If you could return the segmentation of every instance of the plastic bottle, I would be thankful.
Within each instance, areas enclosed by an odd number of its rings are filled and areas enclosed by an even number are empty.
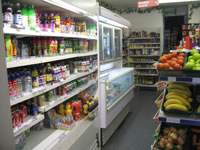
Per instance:
[[[47,83],[52,83],[52,79],[53,81],[52,76],[52,68],[50,63],[47,64],[47,68],[46,75],[47,73],[46,77]]]
[[[11,40],[11,36],[9,35],[5,35],[4,43],[5,47],[5,54],[7,58],[7,61],[12,61],[13,59],[13,48]]]
[[[58,54],[58,42],[56,38],[54,40],[54,50],[53,51],[54,55]]]
[[[43,84],[43,79],[42,66],[40,66],[38,70],[39,78],[39,86],[42,86]]]
[[[14,24],[18,25],[22,25],[22,21],[21,8],[20,3],[16,3],[16,5],[14,13]]]
[[[36,19],[36,31],[40,31],[40,17],[38,13],[36,8],[34,8]]]
[[[13,59],[16,59],[17,57],[17,41],[16,36],[12,36],[11,40],[13,49]]]
[[[67,103],[66,106],[65,112],[65,116],[72,115],[72,112],[70,103]]]
[[[37,43],[36,41],[37,47],[37,56],[40,56],[38,57],[42,56],[42,46],[40,37],[37,37]]]
[[[48,32],[49,27],[48,24],[49,26],[48,21],[48,14],[46,13],[44,13],[43,26],[43,30],[44,32]]]
[[[31,74],[32,80],[32,84],[33,88],[40,86],[39,85],[39,76],[38,72],[37,67],[34,66],[32,71]]]
[[[31,5],[28,11],[28,24],[30,28],[30,30],[36,30],[36,16],[34,8],[34,5]]]
[[[52,56],[53,55],[54,47],[54,42],[53,38],[49,38],[48,41],[49,48],[48,49],[49,51],[48,52],[49,56]]]
[[[47,56],[48,54],[48,42],[47,38],[43,38],[42,41],[41,45],[42,43],[42,54],[43,56]]]
[[[17,86],[18,84],[17,89],[17,96],[20,96],[22,93],[22,84],[21,77],[19,73],[16,73],[15,78],[16,78]]]
[[[10,98],[13,99],[14,98],[13,87],[12,83],[12,79],[10,75],[8,75],[8,80],[9,94]]]
[[[57,32],[61,32],[61,26],[60,21],[60,17],[58,13],[56,13],[54,17],[55,21],[55,29]]]
[[[52,67],[52,74],[53,82],[57,82],[58,81],[57,78],[57,66],[53,66],[55,67]]]
[[[73,18],[71,18],[70,21],[70,30],[73,34],[75,31],[75,23]]]
[[[54,13],[50,13],[48,18],[49,28],[51,32],[55,32],[55,24]]]
[[[20,72],[20,75],[22,83],[22,90],[24,93],[25,89],[25,76],[26,78],[25,73],[22,69]]]
[[[59,114],[64,116],[65,110],[64,109],[64,105],[62,104],[59,105],[59,111],[58,109]]]
[[[70,17],[67,17],[66,20],[65,24],[66,26],[66,32],[69,33],[70,31]]]
[[[25,92],[32,92],[32,79],[30,73],[31,72],[27,72],[25,80]]]
[[[11,77],[13,90],[13,97],[16,97],[17,96],[17,92],[18,86],[16,79],[15,74],[12,74]]]
[[[65,46],[64,38],[62,38],[59,43],[59,54],[62,55],[64,54]]]
[[[42,66],[42,73],[43,85],[46,85],[47,81],[46,79],[47,75],[47,71],[46,73],[47,70],[46,65],[45,67],[43,63]]]
[[[28,26],[28,13],[27,6],[25,5],[23,5],[21,13],[22,17],[22,24],[26,29]]]
[[[12,3],[11,5],[8,1],[8,3],[5,3],[5,10],[3,18],[3,22],[9,25],[8,26],[8,28],[9,26],[10,28],[13,23],[13,11],[12,7],[13,9],[12,5]]]

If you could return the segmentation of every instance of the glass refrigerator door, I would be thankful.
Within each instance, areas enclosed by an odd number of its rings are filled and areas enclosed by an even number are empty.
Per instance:
[[[113,50],[112,52],[113,47],[112,43],[113,33],[113,29],[108,27],[103,27],[103,45],[104,49],[103,54],[104,52],[103,56],[104,54],[104,61],[108,60],[113,58]]]
[[[117,58],[121,57],[121,30],[115,29],[115,58]]]

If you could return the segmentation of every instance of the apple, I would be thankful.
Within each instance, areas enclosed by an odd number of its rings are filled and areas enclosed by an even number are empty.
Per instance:
[[[200,59],[200,54],[199,53],[195,53],[193,56],[194,59],[196,60]]]
[[[196,69],[197,68],[200,67],[200,64],[195,64]]]
[[[195,62],[196,64],[200,64],[200,59]]]
[[[199,53],[199,51],[197,49],[193,49],[191,53],[193,56],[195,53]]]
[[[185,65],[186,70],[187,69],[191,69],[195,66],[194,62],[187,62]]]
[[[193,70],[200,70],[200,67],[194,67]]]
[[[194,64],[195,60],[193,59],[191,59],[187,62],[193,62]]]
[[[188,60],[193,59],[194,59],[193,56],[189,56],[188,59]]]

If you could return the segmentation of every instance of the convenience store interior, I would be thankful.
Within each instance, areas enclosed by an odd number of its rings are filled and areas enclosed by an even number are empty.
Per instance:
[[[0,81],[1,85],[0,92],[0,118],[1,122],[0,131],[0,150],[148,150],[200,150],[200,48],[200,0],[194,0],[96,0],[36,0],[32,1],[24,0],[1,0],[0,7],[0,47],[1,51],[0,60]]]

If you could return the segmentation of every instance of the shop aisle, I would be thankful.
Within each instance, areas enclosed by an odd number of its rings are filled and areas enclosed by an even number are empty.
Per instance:
[[[132,110],[121,125],[120,126],[102,149],[103,150],[149,150],[150,146],[153,142],[154,138],[152,136],[157,126],[155,122],[153,121],[153,117],[158,109],[154,103],[155,99],[159,96],[159,92],[153,91],[136,91],[135,94],[134,100],[132,102]]]

